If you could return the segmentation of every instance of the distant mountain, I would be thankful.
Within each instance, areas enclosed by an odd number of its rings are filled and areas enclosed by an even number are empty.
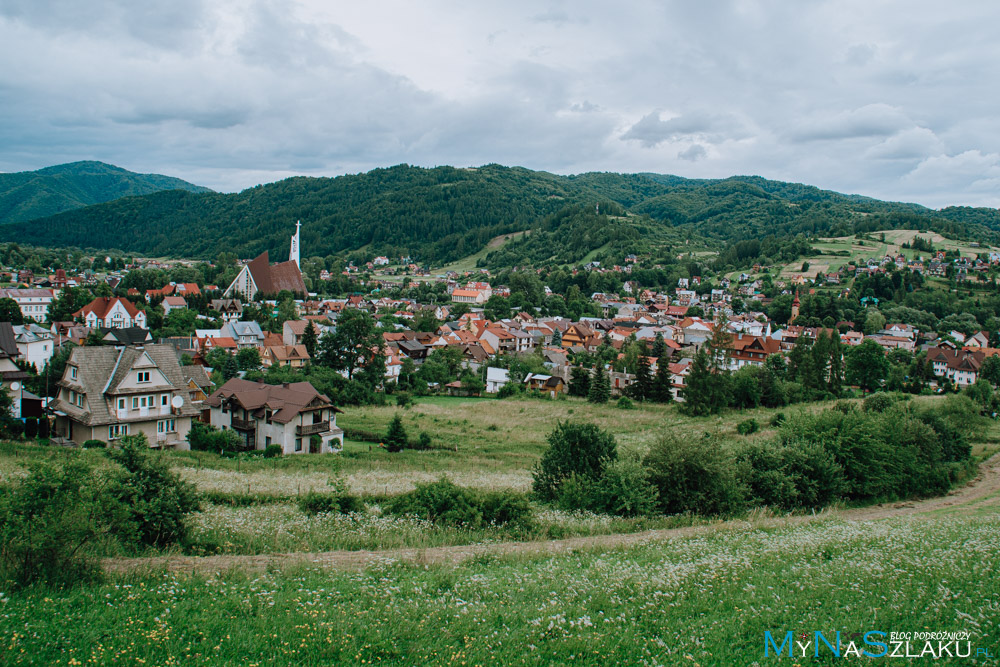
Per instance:
[[[597,252],[642,252],[646,246],[705,243],[720,249],[745,241],[739,255],[801,236],[800,247],[810,236],[837,236],[895,228],[927,229],[961,238],[991,242],[1000,239],[1000,214],[994,209],[949,209],[939,212],[912,204],[894,203],[750,176],[705,181],[657,174],[590,173],[566,176],[496,165],[468,169],[449,167],[429,169],[403,165],[333,178],[294,177],[234,194],[165,191],[81,208],[31,222],[0,225],[0,240],[47,246],[72,246],[119,250],[146,255],[213,259],[226,250],[246,259],[268,249],[274,262],[284,260],[296,219],[302,221],[302,258],[357,253],[357,257],[409,255],[422,264],[440,265],[473,254],[499,235],[532,229],[532,233],[486,258],[489,266],[573,262]]]
[[[197,186],[177,178],[155,174],[140,174],[97,161],[80,161],[27,172],[0,173],[0,223],[22,222],[53,215],[61,212],[130,196],[145,195],[164,190],[183,190],[191,192],[211,192],[208,188]]]

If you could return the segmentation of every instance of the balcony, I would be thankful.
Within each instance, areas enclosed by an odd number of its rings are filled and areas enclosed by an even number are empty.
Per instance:
[[[296,425],[296,436],[308,436],[320,433],[324,433],[330,430],[330,421],[324,421],[306,425]]]
[[[252,431],[256,430],[256,422],[252,420],[248,420],[240,419],[234,416],[231,419],[231,427],[236,430],[247,431]]]

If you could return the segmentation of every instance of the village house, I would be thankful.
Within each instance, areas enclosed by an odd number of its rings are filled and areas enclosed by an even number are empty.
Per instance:
[[[137,308],[128,300],[118,297],[97,297],[87,305],[74,313],[73,317],[81,321],[87,326],[93,328],[101,327],[106,328],[126,328],[136,326],[144,329],[148,328],[146,314]]]
[[[274,385],[233,378],[206,399],[205,404],[211,411],[211,425],[221,429],[232,429],[238,434],[247,449],[264,449],[272,445],[280,445],[284,454],[323,453],[339,451],[343,448],[343,431],[336,426],[336,413],[340,412],[325,395],[321,394],[308,382],[289,383]]]
[[[285,344],[276,346],[265,346],[261,355],[262,364],[265,368],[273,366],[299,368],[303,367],[309,361],[310,357],[304,345],[290,345]]]
[[[36,324],[33,321],[23,325],[14,325],[12,329],[19,357],[35,367],[36,371],[41,371],[55,352],[55,343],[51,331]]]
[[[0,289],[0,298],[10,298],[17,304],[24,318],[33,320],[37,322],[44,322],[48,320],[48,310],[54,298],[54,293],[52,289],[29,288],[19,289],[13,288]]]
[[[187,303],[183,297],[177,296],[169,296],[164,298],[161,304],[165,316],[169,315],[172,311],[187,308]]]
[[[189,449],[186,439],[192,420],[200,410],[189,401],[188,381],[182,372],[175,349],[170,344],[152,344],[142,347],[86,346],[73,348],[59,384],[59,393],[50,406],[56,416],[55,428],[56,434],[79,445],[90,439],[110,442],[127,435],[144,434],[153,448]]]

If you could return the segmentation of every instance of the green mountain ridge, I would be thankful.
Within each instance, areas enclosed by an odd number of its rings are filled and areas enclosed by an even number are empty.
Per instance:
[[[0,225],[0,240],[47,246],[71,246],[121,250],[137,254],[213,259],[224,251],[248,258],[268,249],[274,262],[284,260],[295,221],[302,220],[302,257],[408,255],[423,264],[439,265],[474,254],[497,236],[530,229],[533,233],[486,256],[482,263],[492,267],[576,262],[602,247],[616,253],[645,251],[652,245],[696,244],[719,249],[736,261],[798,238],[845,235],[894,228],[926,229],[954,237],[991,243],[1000,241],[1000,211],[957,207],[936,211],[918,205],[884,201],[747,175],[714,180],[655,174],[589,173],[567,176],[493,164],[475,168],[397,166],[331,178],[294,177],[231,194],[173,190],[119,199],[27,222]]]
[[[81,161],[43,168],[35,171],[0,173],[0,223],[24,222],[91,205],[112,201],[121,197],[147,195],[158,191],[179,189],[194,192],[211,192],[208,188],[197,186],[177,178],[156,174],[140,174],[98,161]]]

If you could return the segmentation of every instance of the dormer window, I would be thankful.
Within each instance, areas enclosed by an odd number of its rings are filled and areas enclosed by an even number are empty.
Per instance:
[[[71,365],[70,370],[70,376],[71,380],[76,380],[78,376],[78,371],[77,367]]]
[[[150,382],[150,371],[137,371],[137,381],[140,383],[146,383]]]

